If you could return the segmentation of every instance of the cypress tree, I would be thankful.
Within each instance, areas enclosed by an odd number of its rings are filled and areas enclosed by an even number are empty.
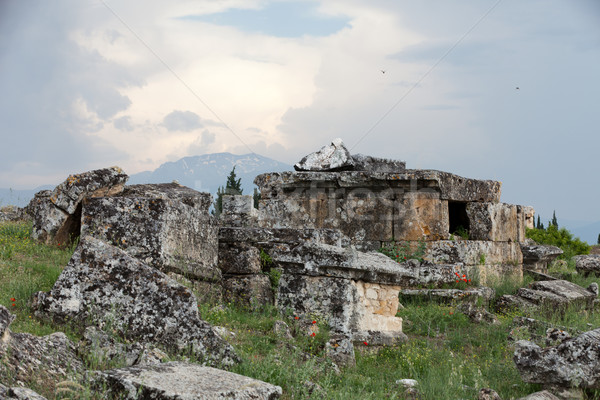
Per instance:
[[[243,191],[241,187],[241,178],[237,178],[235,171],[235,166],[234,166],[227,179],[225,188],[219,187],[217,192],[217,196],[214,203],[214,215],[219,216],[222,211],[222,196],[226,194],[229,195],[241,195]]]
[[[541,220],[540,221],[540,217],[538,214],[537,220],[536,229],[542,229]]]
[[[597,244],[600,245],[600,233],[598,236]]]
[[[556,215],[554,210],[553,215],[553,216],[551,224],[558,228],[558,225]]]

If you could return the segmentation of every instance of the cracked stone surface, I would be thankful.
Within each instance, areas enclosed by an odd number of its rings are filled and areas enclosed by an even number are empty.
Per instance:
[[[190,290],[176,282],[160,271],[137,260],[118,248],[93,237],[82,238],[72,257],[50,292],[37,292],[33,305],[37,317],[50,318],[59,323],[69,322],[80,327],[95,326],[101,329],[110,328],[123,338],[144,343],[154,343],[174,352],[190,352],[208,364],[229,366],[239,360],[232,347],[214,333],[211,326],[199,317],[196,299]]]

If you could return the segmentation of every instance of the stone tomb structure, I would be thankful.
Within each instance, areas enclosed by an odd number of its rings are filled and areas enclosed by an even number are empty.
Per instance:
[[[477,273],[483,283],[489,274],[522,273],[523,258],[519,244],[525,240],[525,228],[533,228],[534,208],[500,203],[501,182],[471,179],[440,171],[406,169],[403,162],[380,159],[361,155],[351,156],[347,154],[347,163],[323,161],[318,165],[301,162],[295,166],[297,171],[261,174],[254,180],[261,193],[258,220],[258,226],[272,228],[319,228],[338,229],[349,238],[350,244],[363,251],[376,250],[386,244],[409,244],[414,250],[421,240],[425,245],[425,260],[435,263],[463,263],[471,274]],[[336,141],[315,153],[330,154],[341,153],[342,141]],[[316,156],[306,156],[308,160],[315,160]],[[327,165],[337,165],[334,171]]]

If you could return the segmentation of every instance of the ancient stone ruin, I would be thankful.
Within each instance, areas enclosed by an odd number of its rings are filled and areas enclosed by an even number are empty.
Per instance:
[[[140,377],[154,380],[161,367],[172,372],[196,369],[187,365],[141,368],[136,367],[148,349],[160,348],[172,352],[191,354],[208,366],[229,367],[240,360],[232,347],[198,313],[197,302],[232,302],[250,309],[275,304],[283,315],[327,322],[332,336],[326,352],[335,362],[351,365],[354,361],[353,343],[392,344],[406,340],[398,312],[400,292],[441,286],[467,276],[484,284],[493,277],[508,274],[522,276],[524,267],[542,271],[558,252],[525,242],[525,229],[533,226],[533,208],[499,202],[501,182],[471,179],[440,171],[407,169],[404,162],[350,154],[339,139],[295,164],[296,171],[262,174],[254,179],[262,194],[258,210],[253,207],[251,196],[223,196],[223,212],[218,219],[209,213],[213,196],[173,183],[124,186],[128,177],[117,166],[71,176],[54,190],[38,193],[26,210],[34,219],[33,237],[45,243],[67,245],[79,241],[73,257],[50,292],[35,294],[34,305],[38,317],[74,324],[88,337],[99,337],[107,327],[137,345],[127,351],[130,368],[97,375],[103,382],[123,381],[114,386],[123,392],[138,390]],[[271,385],[247,382],[257,388],[240,398],[278,398],[282,390]],[[384,247],[405,249],[406,259],[395,260],[374,250]],[[572,291],[589,307],[596,297],[590,291]],[[468,296],[490,298],[489,288],[471,291]],[[480,321],[488,316],[468,305],[467,311]],[[194,380],[208,385],[213,369],[197,372],[210,377]],[[155,382],[157,392],[164,386],[177,395],[170,382]],[[532,301],[526,292],[512,302]],[[230,380],[245,385],[243,377],[230,376]],[[550,293],[558,283],[542,285]]]

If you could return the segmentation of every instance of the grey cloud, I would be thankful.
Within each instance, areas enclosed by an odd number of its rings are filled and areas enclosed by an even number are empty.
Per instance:
[[[82,170],[105,163],[109,165],[128,157],[125,153],[114,148],[101,139],[88,135],[96,131],[115,114],[126,109],[131,101],[118,91],[124,87],[143,84],[141,80],[130,71],[102,57],[99,53],[84,49],[72,40],[72,32],[81,22],[78,8],[66,2],[27,1],[2,1],[3,7],[0,13],[0,85],[3,89],[0,99],[0,130],[4,136],[0,159],[0,171],[15,171],[16,166],[30,166],[31,170],[19,170],[19,174],[61,173],[65,170]],[[73,106],[78,102],[84,103],[87,109],[97,114],[100,121],[84,119]],[[11,184],[0,182],[0,186]]]
[[[187,154],[193,156],[198,155],[210,153],[211,145],[215,142],[216,134],[209,131],[205,129],[187,149]]]
[[[134,129],[129,116],[124,116],[114,120],[113,123],[114,127],[122,131],[131,131]]]
[[[163,121],[163,125],[170,131],[192,131],[203,127],[204,125],[198,115],[190,111],[183,111],[175,110],[170,113],[164,117]]]

